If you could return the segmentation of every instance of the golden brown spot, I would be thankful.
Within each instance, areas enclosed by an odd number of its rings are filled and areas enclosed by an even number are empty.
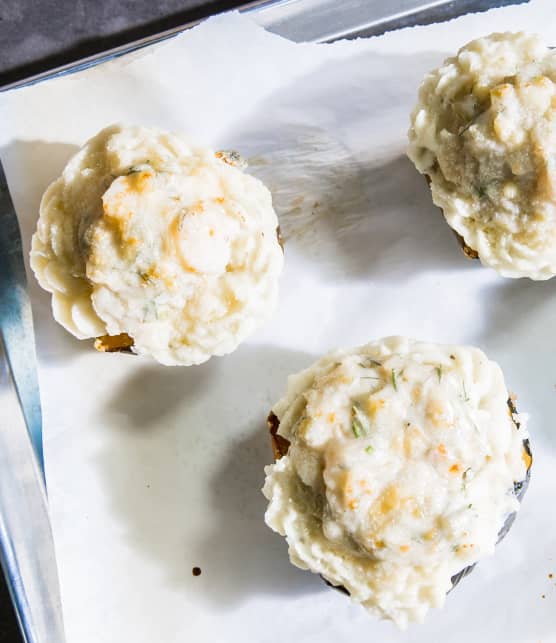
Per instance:
[[[528,85],[540,87],[544,87],[548,88],[551,87],[552,83],[546,76],[540,75],[533,78],[529,83],[525,83]]]
[[[347,471],[344,475],[343,488],[343,492],[346,497],[352,495],[353,493],[353,484],[352,475],[351,471]]]
[[[422,397],[422,387],[421,385],[417,385],[413,387],[411,395],[412,395],[412,399],[415,404],[419,403]]]
[[[490,91],[492,97],[499,98],[503,96],[508,93],[511,89],[511,85],[507,83],[504,83],[499,85]]]
[[[172,249],[174,255],[177,257],[182,267],[186,272],[197,273],[197,270],[189,264],[181,252],[180,235],[179,224],[180,226],[180,217],[177,215],[170,225],[169,230],[169,235],[168,239],[172,242],[168,243],[166,239],[164,245],[166,254],[172,254]]]
[[[385,399],[377,399],[372,397],[368,399],[366,405],[368,414],[373,418],[378,410],[384,408],[385,404]]]
[[[385,542],[382,540],[375,540],[373,544],[376,549],[381,549],[385,547]]]
[[[225,198],[223,197],[217,197],[213,200],[217,203],[222,204],[225,202]]]
[[[187,209],[188,213],[193,214],[200,214],[204,212],[204,204],[202,200],[199,200],[194,204],[188,207]]]
[[[438,445],[437,450],[441,455],[446,455],[447,453],[447,451],[445,445],[441,443],[441,444]]]
[[[328,414],[327,418],[329,423],[334,423],[336,418],[335,414],[336,413],[332,412]]]
[[[359,505],[359,501],[355,499],[351,499],[348,503],[348,507],[352,510],[356,510],[357,509]]]
[[[149,187],[153,177],[152,173],[148,171],[142,171],[138,172],[135,172],[125,177],[124,180],[128,183],[129,187],[139,193],[143,192]]]
[[[393,484],[388,487],[381,495],[379,500],[380,502],[380,511],[384,514],[389,513],[397,509],[400,505],[400,499],[398,490],[397,486]]]
[[[426,415],[433,425],[437,427],[447,427],[451,425],[447,420],[445,414],[445,409],[440,401],[435,399],[431,399],[427,404],[426,409]]]
[[[449,469],[450,472],[453,473],[459,473],[462,469],[461,465],[457,463],[454,463]]]
[[[361,479],[360,481],[359,479],[359,484],[362,489],[364,494],[367,495],[371,495],[372,491],[369,487],[367,482],[365,479]]]
[[[423,535],[423,538],[428,541],[434,540],[436,537],[438,532],[434,527],[427,532]]]
[[[209,231],[209,235],[210,237],[214,237],[215,232],[214,229],[210,228]]]
[[[399,549],[400,549],[401,552],[408,552],[410,550],[410,546],[406,544],[407,545],[401,545]]]

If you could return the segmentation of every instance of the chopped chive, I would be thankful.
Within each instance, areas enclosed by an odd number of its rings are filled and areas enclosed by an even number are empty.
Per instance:
[[[442,378],[442,365],[440,365],[435,368],[437,375],[439,383],[440,382]]]
[[[381,367],[382,363],[376,360],[367,357],[365,362],[360,362],[359,365],[363,368],[377,367]]]
[[[462,398],[464,402],[468,402],[470,399],[467,392],[464,379],[463,381],[462,379],[463,397],[464,398]]]
[[[372,445],[368,445],[365,449],[365,452],[369,454],[371,454],[374,450],[374,449]]]
[[[487,190],[485,185],[479,184],[475,188],[479,198],[484,198],[486,195],[487,197]]]
[[[352,407],[352,412],[353,416],[352,421],[352,430],[356,438],[367,436],[370,434],[371,429],[369,421],[367,417],[358,405],[354,404]]]
[[[468,509],[471,509],[473,506],[471,502],[469,505],[468,503]]]
[[[399,390],[397,388],[396,374],[395,369],[392,369],[391,374],[391,379],[392,385],[395,391]]]

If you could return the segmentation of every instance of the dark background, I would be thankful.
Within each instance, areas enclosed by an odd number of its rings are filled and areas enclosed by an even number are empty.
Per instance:
[[[190,0],[111,0],[0,0],[0,86],[101,51],[223,11],[245,4],[240,0],[220,0],[216,1]],[[0,643],[23,643],[18,627],[4,579],[0,572]]]
[[[223,11],[247,4],[247,0],[151,0],[0,0],[0,86],[87,56]]]

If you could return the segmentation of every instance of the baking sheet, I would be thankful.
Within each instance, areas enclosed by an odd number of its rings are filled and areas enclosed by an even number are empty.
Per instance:
[[[219,641],[407,641],[556,641],[556,587],[548,575],[556,571],[555,458],[556,364],[552,326],[556,315],[555,284],[505,280],[464,258],[439,212],[432,204],[425,182],[404,156],[408,118],[422,74],[469,39],[495,30],[528,28],[556,44],[556,6],[549,0],[462,18],[453,22],[391,33],[377,39],[299,46],[267,33],[237,13],[215,18],[173,40],[83,73],[0,96],[0,153],[28,248],[42,193],[80,143],[106,125],[119,121],[185,131],[196,142],[238,150],[250,160],[251,170],[272,188],[286,238],[286,263],[279,307],[272,321],[232,355],[192,368],[163,368],[139,357],[94,354],[89,343],[76,341],[51,320],[49,297],[30,280],[37,332],[44,411],[47,477],[69,643]],[[449,596],[445,609],[431,612],[426,624],[401,635],[392,624],[378,622],[312,575],[289,566],[285,542],[263,525],[262,468],[272,457],[263,420],[271,404],[284,392],[286,375],[306,366],[325,351],[400,332],[427,340],[477,344],[502,365],[510,388],[518,393],[520,410],[528,411],[535,460],[531,485],[511,535]],[[201,566],[202,576],[192,577],[192,566]]]

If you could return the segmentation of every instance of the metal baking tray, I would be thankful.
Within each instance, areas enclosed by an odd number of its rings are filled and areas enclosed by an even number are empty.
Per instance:
[[[267,30],[297,42],[327,42],[345,38],[353,38],[378,35],[399,28],[448,20],[467,13],[487,10],[496,7],[521,3],[525,0],[318,0],[261,0],[244,5],[240,10]],[[12,90],[77,72],[174,37],[197,23],[189,23],[74,62],[22,80],[0,87],[0,91]],[[16,596],[15,586],[11,586],[12,595]],[[10,579],[12,583],[17,583],[19,579]]]
[[[400,28],[449,20],[464,14],[508,5],[525,3],[529,0],[255,0],[240,7],[239,11],[248,15],[265,29],[296,42],[328,42],[344,38],[370,37]],[[201,21],[194,21],[129,43],[0,87],[0,92],[27,86],[86,69],[173,37]]]

